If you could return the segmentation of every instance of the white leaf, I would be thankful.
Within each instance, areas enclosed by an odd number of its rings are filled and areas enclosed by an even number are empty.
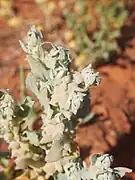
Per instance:
[[[38,136],[37,136],[36,132],[32,131],[34,132],[30,131],[32,132],[29,132],[27,130],[26,135],[27,133],[27,137],[31,144],[35,145],[36,146],[40,145],[39,144]]]
[[[28,50],[24,44],[20,39],[19,42],[21,46],[24,51],[24,52],[28,53]]]
[[[48,143],[52,141],[52,136],[50,135],[43,135],[42,139],[40,140],[40,144],[44,144]]]
[[[115,168],[114,169],[117,174],[119,174],[120,177],[122,177],[127,173],[131,173],[132,171],[133,170],[125,167],[117,167]]]
[[[57,140],[52,146],[52,147],[46,156],[45,161],[50,162],[55,162],[59,160],[60,160],[61,156],[61,147],[59,142]]]
[[[35,76],[31,73],[30,72],[27,76],[26,81],[26,85],[28,89],[30,89],[37,97],[38,93],[37,80]]]

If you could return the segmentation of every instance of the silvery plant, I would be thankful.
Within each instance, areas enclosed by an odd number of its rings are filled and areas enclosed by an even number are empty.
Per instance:
[[[30,169],[33,173],[31,175],[31,179],[34,179],[42,175],[44,179],[48,179],[51,177],[56,180],[116,180],[125,175],[126,172],[131,172],[130,169],[121,167],[115,168],[111,167],[113,160],[112,156],[108,154],[103,155],[97,154],[90,156],[90,166],[86,166],[85,162],[82,161],[77,150],[76,144],[73,141],[73,139],[77,123],[77,116],[78,110],[83,106],[85,95],[86,97],[89,91],[89,86],[99,84],[99,78],[98,73],[95,73],[90,65],[79,71],[70,70],[70,64],[71,60],[67,49],[61,46],[57,46],[51,43],[43,41],[43,36],[39,30],[37,30],[35,26],[32,26],[27,36],[27,43],[20,41],[20,45],[27,54],[27,59],[31,70],[27,76],[26,83],[27,88],[30,89],[37,98],[41,106],[40,109],[43,111],[39,115],[42,120],[42,124],[40,128],[35,129],[33,125],[36,119],[35,112],[35,101],[28,95],[21,104],[16,104],[8,90],[0,89],[0,123],[1,135],[9,145],[9,149],[11,150],[11,157],[15,159],[16,169],[26,170]]]

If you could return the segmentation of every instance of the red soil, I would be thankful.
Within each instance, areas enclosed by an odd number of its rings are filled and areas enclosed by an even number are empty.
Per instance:
[[[81,154],[84,159],[91,153],[108,152],[114,155],[115,159],[115,165],[126,166],[135,169],[135,143],[134,139],[135,135],[135,70],[135,26],[132,25],[131,21],[134,22],[134,14],[132,11],[132,18],[128,22],[126,27],[122,30],[123,36],[119,42],[121,49],[121,54],[110,63],[97,68],[97,71],[99,71],[102,80],[100,86],[90,88],[91,94],[91,102],[92,104],[90,110],[96,114],[95,123],[85,125],[79,128],[77,134],[76,139],[81,149]],[[31,0],[14,0],[14,8],[16,12],[16,15],[22,17],[24,21],[23,22],[22,26],[14,28],[9,27],[5,19],[0,17],[0,27],[4,28],[0,32],[0,80],[1,78],[0,88],[8,88],[16,99],[20,99],[20,90],[19,65],[22,63],[27,72],[28,65],[24,55],[19,45],[18,40],[24,36],[28,29],[28,25],[33,23],[40,24],[44,24],[44,16],[39,7]],[[135,173],[129,176],[122,179],[132,180],[135,179]],[[6,146],[1,145],[0,149],[2,150]],[[57,38],[56,34],[54,38]]]

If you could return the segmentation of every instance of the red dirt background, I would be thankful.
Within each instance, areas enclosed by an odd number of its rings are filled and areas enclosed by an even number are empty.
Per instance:
[[[113,58],[110,63],[97,68],[100,74],[102,80],[99,86],[90,88],[91,96],[91,102],[90,111],[95,113],[96,115],[95,119],[96,123],[89,123],[78,128],[76,139],[80,147],[82,157],[87,160],[89,153],[102,153],[107,152],[114,155],[115,161],[114,166],[125,166],[135,169],[135,8],[134,6],[129,9],[130,13],[128,20],[122,31],[122,38],[118,40],[120,51],[119,55]],[[12,8],[16,16],[22,18],[22,23],[16,27],[10,27],[7,23],[7,19],[0,16],[0,82],[0,88],[8,88],[17,101],[20,99],[20,89],[19,66],[23,64],[26,74],[29,68],[26,59],[26,57],[19,45],[18,40],[21,39],[25,39],[26,32],[31,24],[41,24],[47,26],[45,16],[37,4],[35,4],[33,0],[14,0],[13,7]],[[58,42],[59,35],[63,32],[64,28],[57,25],[56,32],[49,28],[45,28],[45,39],[53,39]],[[135,173],[130,174],[132,175],[122,178],[126,180],[135,180]],[[2,143],[0,149],[3,150],[6,148]]]

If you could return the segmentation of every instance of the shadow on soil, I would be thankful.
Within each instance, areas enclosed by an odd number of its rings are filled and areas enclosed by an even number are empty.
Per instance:
[[[124,166],[131,168],[134,172],[135,170],[135,123],[134,126],[133,126],[130,134],[128,135],[124,135],[118,140],[117,145],[108,152],[108,153],[113,155],[114,157],[114,164],[115,168],[116,166],[123,167],[121,166],[126,167]],[[132,180],[133,178],[128,177],[124,177],[123,180]]]

